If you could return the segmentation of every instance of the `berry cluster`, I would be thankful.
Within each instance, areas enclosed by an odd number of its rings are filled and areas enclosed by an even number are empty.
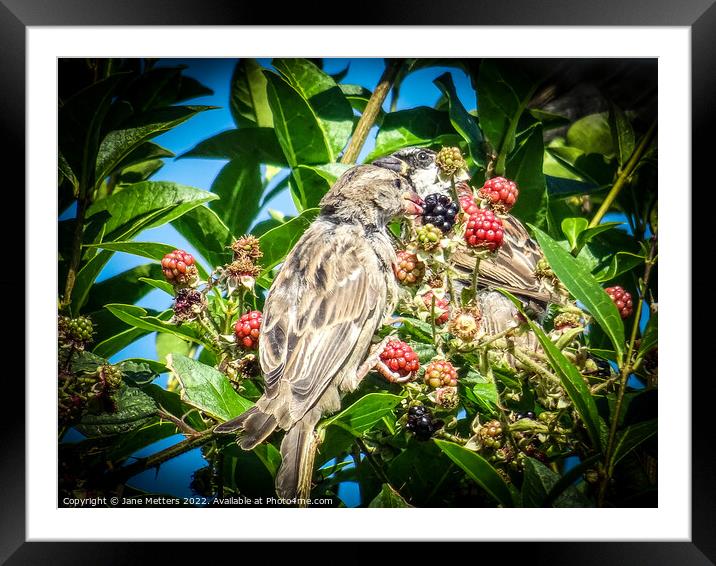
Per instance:
[[[395,276],[401,284],[409,286],[419,284],[422,280],[425,273],[425,264],[419,261],[416,255],[406,250],[397,251],[397,262],[394,267]]]
[[[174,314],[172,322],[176,324],[191,321],[196,319],[202,311],[206,309],[207,304],[205,296],[199,291],[189,288],[180,288],[176,294],[173,308]]]
[[[444,387],[453,387],[457,386],[457,372],[454,367],[449,361],[437,359],[430,362],[426,367],[424,377],[424,382],[433,388]]]
[[[517,413],[515,416],[515,420],[520,420],[525,418],[527,419],[534,420],[536,417],[535,413],[531,411],[528,411],[524,413]]]
[[[575,328],[580,326],[581,322],[581,317],[577,313],[569,312],[562,312],[555,317],[553,325],[555,330],[562,330],[566,328]]]
[[[444,424],[443,420],[434,419],[432,413],[425,406],[420,405],[410,407],[408,411],[408,416],[406,428],[415,435],[416,439],[422,441],[426,441],[430,439],[436,431],[440,429]]]
[[[484,445],[493,448],[498,448],[501,444],[502,430],[501,423],[497,420],[493,420],[484,424],[479,431],[479,435]]]
[[[439,246],[442,235],[442,231],[438,228],[431,224],[427,224],[417,229],[417,244],[423,249],[428,250],[432,250]]]
[[[631,294],[623,289],[621,286],[615,286],[604,289],[610,297],[619,311],[621,318],[625,319],[631,315],[633,310],[633,303]]]
[[[197,269],[195,265],[195,261],[192,255],[182,250],[177,249],[164,256],[161,262],[162,269],[165,277],[169,282],[176,286],[181,286],[191,284],[197,275]]]
[[[430,224],[438,228],[444,233],[449,232],[454,225],[459,208],[457,204],[451,201],[450,197],[436,192],[425,197],[423,211],[423,219],[425,223]]]
[[[450,321],[449,328],[449,332],[464,342],[471,342],[477,334],[480,328],[482,317],[480,310],[476,307],[461,309]]]
[[[451,176],[460,169],[466,168],[466,163],[458,147],[443,147],[438,153],[436,157],[436,163],[442,172],[446,175]]]
[[[449,319],[450,313],[449,306],[449,302],[447,298],[440,298],[435,295],[435,323],[438,325],[444,325]],[[423,295],[423,302],[428,310],[432,310],[432,303],[434,295],[432,291],[429,291]]]
[[[502,243],[504,234],[502,221],[490,210],[482,209],[471,215],[468,220],[464,237],[466,242],[470,247],[483,248],[492,251],[497,250]]]
[[[479,197],[489,201],[492,207],[500,213],[505,213],[509,211],[516,202],[519,192],[515,182],[503,177],[494,177],[487,180],[478,192]]]
[[[447,411],[451,411],[458,407],[460,401],[458,393],[457,387],[438,387],[435,392],[435,404],[439,407]]]
[[[397,373],[403,378],[417,371],[420,365],[418,357],[414,350],[405,342],[398,340],[390,340],[386,345],[383,351],[380,355],[380,359],[391,371]]]
[[[235,334],[237,343],[248,349],[257,349],[262,319],[262,313],[259,311],[251,311],[242,315],[235,325]]]
[[[83,349],[86,344],[91,341],[94,332],[92,323],[89,318],[82,316],[74,319],[66,316],[60,316],[58,320],[58,340],[61,345],[73,346],[77,349]]]

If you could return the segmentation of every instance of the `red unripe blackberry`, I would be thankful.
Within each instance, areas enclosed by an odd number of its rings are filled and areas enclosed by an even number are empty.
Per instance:
[[[430,362],[426,367],[424,377],[424,382],[434,388],[443,387],[453,387],[457,386],[457,373],[453,365],[449,361],[437,359]]]
[[[479,211],[479,207],[475,201],[473,191],[467,182],[461,181],[456,186],[456,190],[461,208],[464,214],[468,217]]]
[[[619,286],[614,286],[605,289],[606,292],[610,297],[619,311],[621,317],[624,319],[631,315],[633,310],[633,303],[631,294]]]
[[[425,264],[419,260],[415,254],[405,250],[397,251],[397,262],[394,267],[395,276],[401,284],[408,286],[415,285],[421,282],[425,272]]]
[[[418,356],[412,348],[404,342],[399,340],[391,340],[386,345],[383,351],[380,355],[380,358],[387,367],[392,371],[399,374],[401,377],[405,377],[419,369],[419,361]]]
[[[247,349],[256,349],[258,345],[262,315],[261,311],[250,311],[241,316],[235,326],[235,332],[237,343]]]
[[[445,324],[449,320],[450,314],[448,298],[440,298],[436,296],[435,299],[435,323],[439,325]],[[429,291],[423,295],[423,301],[428,310],[432,310],[432,302],[433,292]]]
[[[165,255],[161,262],[163,272],[166,279],[174,285],[178,284],[182,285],[187,283],[196,276],[197,272],[194,259],[192,255],[182,250],[177,249]]]
[[[480,197],[489,201],[495,210],[503,213],[509,211],[516,202],[519,192],[516,184],[512,181],[503,177],[493,177],[485,182],[483,186],[478,193]]]
[[[504,235],[502,222],[491,210],[480,210],[470,216],[468,220],[464,237],[466,242],[471,247],[484,248],[494,252],[502,244]]]

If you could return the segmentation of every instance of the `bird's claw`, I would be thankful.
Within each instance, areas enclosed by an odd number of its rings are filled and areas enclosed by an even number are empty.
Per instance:
[[[406,376],[402,376],[398,373],[391,370],[386,364],[380,361],[376,364],[375,368],[385,379],[391,383],[397,383],[399,384],[406,383],[413,380],[415,376],[412,372]]]

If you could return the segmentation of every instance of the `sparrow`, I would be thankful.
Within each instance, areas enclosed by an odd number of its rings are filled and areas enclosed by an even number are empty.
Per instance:
[[[366,374],[378,364],[382,344],[372,345],[372,338],[385,319],[392,315],[397,302],[398,290],[393,271],[396,256],[386,225],[398,216],[421,214],[421,201],[405,178],[388,169],[372,165],[358,165],[344,172],[319,203],[320,213],[287,256],[270,288],[265,302],[259,340],[259,361],[265,381],[264,393],[250,410],[214,429],[216,433],[238,433],[237,441],[241,448],[249,451],[262,442],[277,428],[287,431],[280,445],[282,462],[275,479],[276,494],[287,500],[307,497],[310,487],[315,449],[314,430],[321,417],[340,410],[342,394],[354,390]]]

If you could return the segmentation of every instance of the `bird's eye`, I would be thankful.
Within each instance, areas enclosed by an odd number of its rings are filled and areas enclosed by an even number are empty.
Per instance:
[[[423,151],[422,151],[420,152],[419,152],[417,157],[418,157],[419,162],[424,163],[428,161],[429,159],[429,157],[427,153]]]

